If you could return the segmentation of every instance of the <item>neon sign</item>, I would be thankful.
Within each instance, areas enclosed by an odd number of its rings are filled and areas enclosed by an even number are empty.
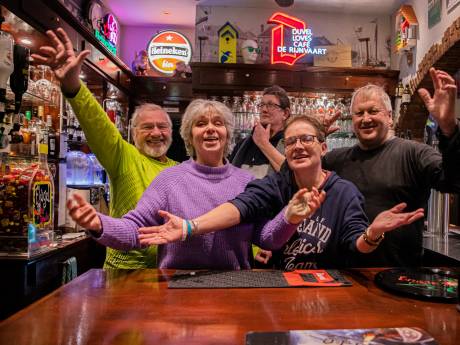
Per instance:
[[[178,32],[169,30],[161,32],[153,37],[150,41],[147,48],[147,53],[148,59],[153,68],[162,73],[172,75],[176,68],[176,64],[180,62],[187,64],[190,62],[192,54],[191,44],[186,37]]]
[[[109,13],[104,17],[102,22],[99,26],[99,28],[95,28],[95,37],[110,51],[116,56],[118,37],[119,31],[119,27],[117,21],[113,15]]]
[[[307,26],[305,22],[297,18],[283,13],[277,12],[268,20],[268,24],[279,24],[272,29],[271,64],[280,63],[291,65],[307,54],[321,55],[325,55],[327,50],[324,48],[314,48],[310,47],[313,36],[311,29]],[[288,40],[285,40],[287,36]]]

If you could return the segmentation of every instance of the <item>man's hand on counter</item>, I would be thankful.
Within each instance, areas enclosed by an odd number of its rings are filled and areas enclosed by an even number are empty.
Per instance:
[[[69,214],[74,221],[80,226],[88,230],[98,233],[102,232],[102,224],[100,219],[95,208],[90,204],[81,196],[78,194],[74,194],[67,200],[67,207],[69,211]]]

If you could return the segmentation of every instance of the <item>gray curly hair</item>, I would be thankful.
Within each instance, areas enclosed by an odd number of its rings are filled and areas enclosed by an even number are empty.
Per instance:
[[[227,140],[224,149],[224,157],[228,156],[230,149],[230,145],[232,141],[234,128],[234,119],[231,110],[221,102],[201,99],[198,99],[191,102],[186,109],[182,119],[180,130],[180,134],[185,144],[186,150],[190,157],[195,157],[196,153],[192,143],[192,128],[197,116],[209,113],[215,113],[222,115],[227,132]]]

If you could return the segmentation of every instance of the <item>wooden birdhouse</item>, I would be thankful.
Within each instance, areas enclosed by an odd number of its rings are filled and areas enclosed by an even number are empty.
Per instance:
[[[237,52],[238,32],[228,21],[218,30],[219,42],[219,63],[236,63],[237,59]]]
[[[403,5],[398,11],[396,18],[396,24],[395,31],[396,33],[395,50],[397,52],[407,51],[416,46],[417,38],[417,32],[418,22],[414,11],[411,5]]]

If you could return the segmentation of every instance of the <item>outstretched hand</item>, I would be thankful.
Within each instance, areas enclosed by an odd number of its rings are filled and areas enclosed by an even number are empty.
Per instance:
[[[300,189],[292,198],[289,202],[285,211],[285,217],[288,222],[292,224],[298,224],[315,213],[325,199],[326,195],[324,191],[319,192],[317,188],[313,187],[311,192],[304,188]]]
[[[181,240],[182,236],[182,229],[183,219],[172,214],[168,212],[160,210],[158,213],[165,220],[164,224],[159,226],[143,227],[138,229],[139,235],[139,240],[141,245],[144,246],[156,245],[165,244]]]
[[[451,136],[454,133],[456,125],[455,105],[457,94],[457,88],[454,80],[448,73],[434,68],[430,68],[430,73],[434,87],[434,93],[432,98],[429,91],[423,88],[417,91],[424,102],[426,107],[438,123],[443,134],[447,136]]]
[[[81,195],[77,194],[73,194],[67,201],[67,209],[68,207],[70,217],[80,226],[88,230],[98,231],[102,231],[102,224],[100,219],[95,208],[84,199]]]
[[[67,34],[61,27],[54,31],[48,30],[46,33],[51,42],[52,46],[41,46],[39,49],[40,54],[33,54],[31,55],[36,62],[50,66],[59,81],[60,81],[63,92],[71,94],[78,92],[80,85],[79,76],[84,59],[91,53],[88,49],[77,54],[75,54],[72,43]]]
[[[424,216],[424,211],[422,207],[414,211],[410,212],[403,213],[402,211],[407,207],[407,203],[401,203],[388,210],[384,211],[377,215],[377,216],[369,227],[372,232],[372,238],[378,238],[382,234],[386,232],[394,230],[404,225],[408,225]]]

